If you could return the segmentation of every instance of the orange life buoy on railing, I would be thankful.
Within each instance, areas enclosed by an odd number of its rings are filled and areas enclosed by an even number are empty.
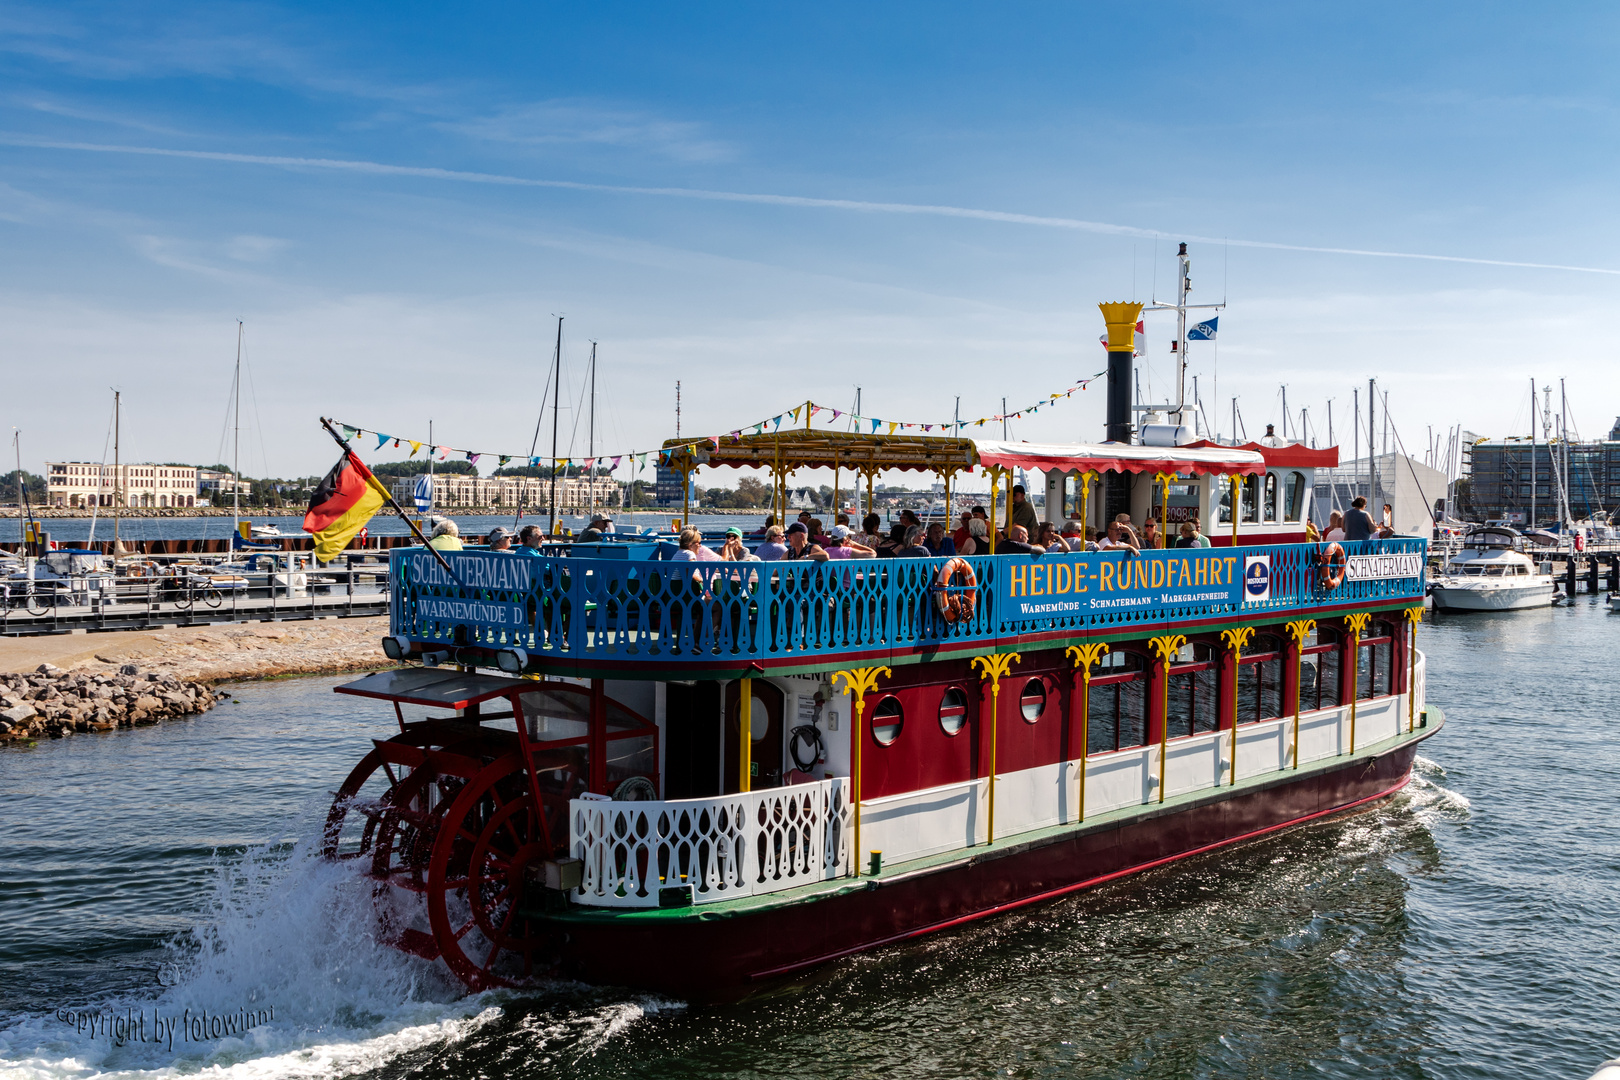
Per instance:
[[[977,592],[977,580],[971,565],[959,557],[952,557],[941,568],[933,587],[935,608],[947,623],[954,623],[970,619],[976,610]]]
[[[1347,559],[1344,549],[1336,542],[1331,542],[1323,549],[1318,558],[1321,586],[1328,591],[1336,589],[1343,583],[1347,564]]]

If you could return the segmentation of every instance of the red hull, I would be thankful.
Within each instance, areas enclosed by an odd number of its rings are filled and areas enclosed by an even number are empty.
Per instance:
[[[1355,759],[1328,770],[1279,774],[1275,779],[1228,797],[1219,789],[1202,798],[1170,807],[1149,806],[1124,822],[973,852],[943,866],[853,882],[851,890],[758,908],[729,911],[697,907],[640,918],[580,911],[563,917],[562,972],[592,983],[633,986],[697,999],[738,996],[763,983],[844,956],[1059,897],[1121,877],[1363,805],[1398,791],[1408,780],[1420,737],[1372,757]]]

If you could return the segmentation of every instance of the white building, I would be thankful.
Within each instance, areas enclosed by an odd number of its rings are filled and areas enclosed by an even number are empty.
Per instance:
[[[198,492],[197,469],[189,466],[129,463],[116,466],[92,462],[47,462],[47,503],[53,506],[75,508],[95,505],[152,508],[190,507],[195,505]]]
[[[441,509],[460,507],[496,507],[540,509],[549,507],[552,483],[549,478],[521,477],[484,477],[440,473],[433,476],[435,507]],[[594,505],[600,508],[621,506],[622,488],[618,482],[610,478],[559,477],[555,482],[557,502],[561,509],[579,509],[592,505],[591,488],[595,488]],[[390,489],[401,506],[410,506],[419,475],[394,479]]]
[[[1376,520],[1380,520],[1383,504],[1392,503],[1392,523],[1397,533],[1427,536],[1432,531],[1435,502],[1447,498],[1449,482],[1446,474],[1403,455],[1388,454],[1345,463],[1335,468],[1318,470],[1314,479],[1313,520],[1325,529],[1331,510],[1348,510],[1353,497],[1368,497],[1368,510]]]

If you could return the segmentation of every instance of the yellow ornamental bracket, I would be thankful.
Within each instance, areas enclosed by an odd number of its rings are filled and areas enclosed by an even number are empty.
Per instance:
[[[1064,652],[1081,675],[1081,699],[1080,704],[1081,726],[1081,750],[1079,771],[1078,820],[1083,821],[1085,813],[1085,799],[1089,752],[1089,688],[1092,678],[1091,668],[1099,664],[1103,655],[1111,650],[1106,643],[1092,643],[1084,645],[1068,647]]]
[[[1371,618],[1370,613],[1353,613],[1345,617],[1345,623],[1350,635],[1349,665],[1352,681],[1351,689],[1349,743],[1348,753],[1354,754],[1356,739],[1357,702],[1359,687],[1359,651],[1360,637],[1366,628]]]
[[[1163,706],[1161,718],[1161,740],[1159,760],[1159,802],[1163,803],[1165,799],[1167,746],[1168,738],[1168,676],[1173,659],[1189,641],[1184,635],[1166,635],[1150,639],[1150,645],[1157,656],[1162,668],[1163,694]]]
[[[1088,470],[1080,475],[1080,522],[1082,533],[1082,539],[1086,539],[1085,531],[1089,526],[1089,495],[1090,487],[1099,474],[1092,470]]]
[[[1159,548],[1166,548],[1170,546],[1168,532],[1168,499],[1170,485],[1179,478],[1178,474],[1164,473],[1155,474],[1155,482],[1159,484],[1161,489],[1162,508],[1160,518],[1160,532]]]
[[[1303,641],[1317,628],[1314,620],[1305,619],[1287,622],[1286,631],[1295,643],[1296,670],[1295,687],[1295,700],[1292,747],[1291,755],[1293,766],[1296,770],[1299,765],[1299,734],[1302,690],[1301,685],[1303,651]]]
[[[990,681],[992,696],[992,715],[990,727],[991,740],[988,784],[989,788],[987,834],[987,843],[994,843],[998,728],[999,730],[999,680],[1009,673],[1011,664],[1020,661],[1020,655],[1015,652],[973,657],[970,665],[980,670],[982,679]]]
[[[1416,685],[1415,681],[1416,629],[1423,619],[1424,609],[1419,605],[1404,610],[1404,615],[1409,626],[1407,647],[1409,655],[1408,706],[1408,733],[1415,731],[1415,705]]]
[[[860,872],[861,772],[861,752],[864,739],[864,697],[876,687],[877,679],[891,675],[891,669],[885,666],[835,671],[832,676],[834,687],[842,678],[845,690],[853,697],[855,709],[855,720],[851,734],[851,776],[853,819],[853,845],[850,852],[852,875],[858,877]]]
[[[1256,633],[1253,627],[1239,627],[1221,631],[1220,636],[1233,657],[1232,696],[1232,726],[1230,740],[1229,769],[1229,786],[1235,785],[1236,779],[1237,738],[1238,722],[1238,689],[1241,653]]]

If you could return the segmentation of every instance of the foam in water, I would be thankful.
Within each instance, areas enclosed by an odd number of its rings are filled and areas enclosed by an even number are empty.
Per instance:
[[[128,1041],[120,1045],[104,1023],[69,1025],[55,1013],[0,1017],[0,1065],[8,1077],[169,1076],[207,1070],[221,1076],[334,1076],[364,1070],[416,1048],[458,1040],[500,1016],[507,994],[497,991],[471,997],[440,967],[378,943],[372,884],[350,864],[335,864],[320,857],[317,842],[267,843],[229,861],[215,858],[215,889],[206,919],[170,945],[161,985],[149,997],[120,996],[78,1003],[74,1011],[98,1017],[146,1015],[148,1039],[153,1037],[151,1018],[195,1017],[200,1010],[241,1023],[243,1009],[274,1013],[274,1018],[223,1037],[191,1041],[177,1028],[172,1043]]]
[[[1404,791],[1420,818],[1443,817],[1452,820],[1466,819],[1473,805],[1466,796],[1444,786],[1442,782],[1447,778],[1446,770],[1436,762],[1417,755],[1414,759],[1410,782]]]

